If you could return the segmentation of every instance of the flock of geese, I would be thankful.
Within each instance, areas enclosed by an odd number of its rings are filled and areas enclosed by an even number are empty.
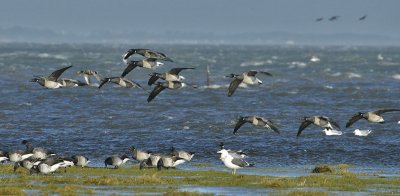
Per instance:
[[[99,88],[103,87],[106,83],[113,83],[125,88],[140,88],[145,91],[140,84],[126,78],[127,74],[137,67],[150,69],[162,65],[162,61],[174,61],[163,53],[147,49],[130,49],[123,56],[123,61],[127,66],[119,76],[101,78],[97,71],[89,70],[78,71],[77,74],[84,77],[85,82],[68,78],[59,79],[63,72],[73,66],[68,66],[55,71],[48,76],[36,76],[31,81],[36,82],[42,86],[51,89],[66,87],[91,86],[92,84],[89,78],[94,77],[100,82]],[[26,150],[21,150],[6,152],[0,151],[0,161],[10,161],[15,163],[14,170],[22,166],[31,172],[50,173],[61,167],[74,166],[72,165],[84,167],[89,163],[89,159],[81,155],[76,155],[68,158],[56,155],[42,148],[32,148],[31,144],[27,141],[22,141],[26,146]],[[145,167],[169,168],[173,168],[180,164],[189,161],[193,158],[194,153],[181,150],[177,151],[173,147],[169,153],[154,153],[132,147],[130,150],[134,159],[138,161],[141,169]],[[165,89],[178,89],[188,86],[195,88],[197,86],[182,81],[186,78],[179,74],[182,70],[193,70],[193,67],[183,67],[181,68],[174,68],[164,73],[160,73],[154,72],[149,75],[148,85],[154,85],[153,90],[149,94],[147,101],[150,102]],[[326,116],[303,117],[297,133],[297,138],[310,125],[314,125],[322,128],[326,135],[341,135],[340,127],[338,123]],[[272,76],[269,72],[251,70],[240,74],[230,74],[225,77],[232,78],[228,88],[227,96],[231,98],[240,84],[259,85],[263,82],[255,76],[259,73],[268,76]],[[232,169],[232,174],[236,174],[236,169],[254,166],[245,161],[246,156],[243,152],[225,149],[223,143],[221,143],[219,153],[221,159],[226,167]],[[238,131],[244,124],[249,123],[255,126],[272,130],[279,134],[280,132],[276,125],[270,120],[259,116],[241,116],[234,127],[233,134],[237,134]],[[377,123],[384,123],[382,113],[400,111],[400,109],[384,109],[364,113],[360,112],[355,113],[346,124],[346,129],[359,120],[364,119],[370,122]],[[110,166],[117,168],[129,160],[127,155],[119,156],[115,155],[105,159],[104,163],[105,167]],[[368,135],[371,131],[355,129],[354,135],[364,136]],[[134,55],[139,55],[144,58],[141,60],[129,60]]]

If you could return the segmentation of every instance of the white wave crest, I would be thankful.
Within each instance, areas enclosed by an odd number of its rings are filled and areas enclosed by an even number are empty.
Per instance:
[[[292,61],[294,62],[290,62],[289,65],[290,65],[289,68],[293,68],[297,67],[302,68],[307,67],[307,63],[298,61]]]
[[[350,78],[359,78],[363,77],[359,74],[351,72],[349,72],[348,74],[347,72],[347,77]]]
[[[396,74],[391,77],[397,80],[400,80],[400,74]]]
[[[273,64],[273,61],[271,60],[267,60],[265,61],[252,61],[244,62],[240,64],[241,67],[256,66],[260,66],[269,64]]]

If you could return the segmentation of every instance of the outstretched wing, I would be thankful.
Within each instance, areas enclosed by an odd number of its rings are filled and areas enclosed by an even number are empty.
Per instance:
[[[400,109],[381,109],[383,110],[379,110],[372,112],[378,115],[381,115],[383,113],[396,111],[400,111]]]
[[[150,94],[147,100],[149,102],[153,100],[161,91],[165,89],[166,88],[161,85],[157,85]]]
[[[340,125],[335,121],[331,120],[328,121],[336,127],[340,129]]]
[[[59,77],[60,77],[63,72],[71,67],[72,67],[72,65],[67,67],[66,67],[55,71],[48,76],[47,79],[51,81],[57,81]]]
[[[233,80],[230,84],[228,90],[228,97],[232,96],[235,91],[239,85],[242,81],[242,80],[236,78],[236,79]]]
[[[102,86],[111,80],[111,78],[104,78],[98,88],[100,89]]]
[[[124,57],[123,55],[123,60],[124,60],[128,59],[131,55],[135,54],[135,50],[133,49],[131,49],[126,52],[128,53],[125,53]]]
[[[268,72],[262,71],[258,72],[266,75],[271,76],[272,76],[272,74]]]
[[[251,70],[253,71],[248,71],[247,74],[249,76],[255,76],[258,72],[259,71]]]
[[[148,85],[151,85],[155,83],[159,78],[156,74],[155,74],[151,75],[151,76],[148,81]]]
[[[297,137],[301,134],[304,129],[309,126],[309,125],[313,122],[309,121],[306,120],[302,122],[299,128],[297,135]]]
[[[196,69],[194,68],[174,68],[170,70],[167,72],[171,74],[178,75],[182,70],[189,69]]]
[[[234,129],[233,134],[237,134],[236,133],[241,126],[247,122],[244,118],[245,117],[240,117],[239,121],[237,122]]]
[[[264,121],[271,129],[279,134],[280,134],[280,131],[279,130],[272,121],[268,120],[269,119],[260,118],[260,120]]]
[[[361,114],[362,113],[356,113],[356,114],[352,116],[350,120],[346,123],[346,128],[350,127],[352,124],[359,120],[363,118]]]
[[[121,75],[121,77],[124,77],[131,71],[136,67],[137,67],[137,64],[135,64],[131,62],[129,62],[127,67],[125,69]]]

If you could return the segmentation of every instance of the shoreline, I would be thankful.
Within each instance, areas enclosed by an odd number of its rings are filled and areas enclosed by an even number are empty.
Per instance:
[[[352,172],[353,167],[343,164],[330,167],[334,170],[330,173],[324,173],[314,174],[306,171],[298,176],[286,177],[288,171],[294,171],[290,168],[267,168],[255,169],[265,171],[269,170],[271,174],[275,171],[275,175],[253,175],[240,173],[234,176],[226,169],[220,170],[205,170],[201,165],[198,170],[192,170],[172,169],[159,171],[153,168],[139,170],[137,165],[122,167],[118,169],[94,168],[85,168],[75,167],[67,168],[66,173],[61,169],[52,175],[29,175],[26,169],[21,168],[14,174],[12,170],[13,164],[1,164],[0,169],[0,195],[62,194],[78,194],[116,194],[121,195],[144,194],[191,195],[214,194],[234,195],[249,194],[296,195],[305,195],[350,194],[370,194],[374,193],[383,194],[400,194],[400,175],[397,171],[389,175],[378,175],[379,171],[374,174]]]

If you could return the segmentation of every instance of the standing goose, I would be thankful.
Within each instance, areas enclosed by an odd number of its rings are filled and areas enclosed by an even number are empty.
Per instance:
[[[71,65],[72,66],[65,67],[61,69],[55,71],[48,76],[42,76],[36,77],[31,80],[31,82],[36,82],[40,84],[40,85],[50,89],[53,89],[62,87],[62,83],[61,85],[58,81],[57,83],[59,77],[60,77],[63,72],[73,66]]]
[[[83,76],[85,81],[87,85],[91,85],[92,84],[90,80],[90,76],[94,76],[97,80],[98,81],[100,82],[101,80],[101,78],[97,71],[91,70],[82,70],[77,72],[78,75],[82,75]]]
[[[148,85],[152,85],[153,84],[160,78],[167,81],[180,81],[184,79],[186,79],[182,76],[178,75],[182,70],[191,69],[196,69],[194,68],[174,68],[164,73],[153,73],[149,75],[151,76],[150,79],[148,81]]]
[[[185,160],[186,161],[191,161],[191,160],[193,157],[195,153],[193,152],[181,150],[177,150],[173,147],[171,147],[171,152],[170,154],[179,158],[181,158]]]
[[[146,58],[152,58],[156,60],[168,61],[173,62],[172,60],[163,53],[155,51],[148,49],[129,49],[123,56],[123,61],[125,61],[126,62],[129,57],[134,54],[138,54]]]
[[[3,163],[8,160],[8,152],[1,150],[0,151],[0,163]]]
[[[34,154],[26,151],[20,150],[14,150],[9,152],[8,153],[8,160],[12,162],[18,162],[26,159],[32,156]]]
[[[170,169],[168,168],[173,168],[180,164],[184,162],[185,161],[181,158],[175,156],[167,155],[162,155],[157,164],[158,171],[159,170],[161,170],[163,168]]]
[[[360,112],[359,112],[352,116],[350,120],[346,123],[346,128],[350,127],[351,125],[361,119],[364,119],[370,122],[379,123],[383,123],[384,121],[383,116],[382,118],[381,114],[388,112],[400,111],[400,109],[383,109],[381,110],[373,111],[364,113]]]
[[[49,156],[51,155],[55,155],[54,153],[46,149],[39,147],[35,147],[34,149],[30,141],[24,140],[21,143],[26,146],[26,152],[34,154],[32,156],[32,158],[37,159],[45,159]]]
[[[30,170],[31,175],[33,172],[45,174],[53,173],[54,172],[58,169],[64,165],[65,165],[64,161],[61,157],[57,156],[51,156],[41,161],[37,164],[35,163],[34,165]]]
[[[139,160],[140,165],[144,164],[142,163],[148,160],[151,155],[151,152],[135,148],[133,145],[130,150],[131,150],[132,155],[133,159],[137,160],[138,162]]]
[[[340,129],[340,127],[337,123],[333,121],[329,118],[325,116],[315,116],[311,117],[304,117],[302,122],[299,128],[297,135],[297,137],[301,134],[303,130],[311,124],[313,124],[320,127],[326,129],[324,130],[327,135],[341,135],[342,132],[339,131],[332,133],[326,131],[333,131],[333,129],[332,125]]]
[[[131,80],[127,79],[123,77],[110,77],[108,78],[104,78],[98,88],[100,89],[103,85],[109,82],[116,84],[122,87],[129,88],[136,88],[136,87],[141,89],[145,91],[147,91],[141,87],[141,85]]]
[[[106,169],[108,165],[114,166],[114,169],[117,169],[120,165],[124,164],[129,160],[130,160],[127,155],[120,156],[116,155],[113,155],[113,156],[106,158],[104,162]]]
[[[38,165],[40,163],[40,159],[35,159],[31,157],[29,158],[28,158],[18,162],[15,162],[13,170],[14,172],[15,173],[18,168],[21,167],[22,167],[28,170],[29,171],[31,170],[34,165]]]
[[[232,169],[232,174],[235,175],[237,169],[245,167],[253,167],[254,165],[255,164],[250,164],[247,162],[242,158],[237,157],[233,157],[227,150],[223,149],[222,149],[216,153],[218,153],[221,154],[220,158],[223,162],[225,166],[231,169]]]
[[[236,133],[241,126],[246,123],[250,123],[256,126],[263,127],[269,129],[271,129],[279,134],[280,134],[280,132],[273,122],[267,119],[257,116],[253,115],[253,116],[240,117],[234,129],[233,134],[237,134]]]
[[[144,59],[140,61],[131,61],[127,62],[127,65],[129,66],[126,67],[121,75],[121,77],[122,77],[126,76],[129,72],[133,70],[134,68],[139,67],[151,69],[151,68],[156,67],[163,65],[163,63],[157,61],[157,59],[151,58],[147,59]]]
[[[142,169],[146,166],[153,167],[157,167],[157,165],[162,155],[160,154],[151,154],[149,158],[146,160],[141,162],[140,165],[140,169]]]
[[[91,161],[88,158],[82,155],[75,155],[71,157],[75,166],[79,166],[84,167]]]
[[[225,77],[234,78],[234,79],[230,84],[228,90],[228,97],[232,96],[235,91],[237,88],[242,82],[246,84],[262,84],[262,81],[254,76],[258,73],[262,73],[269,76],[273,76],[270,73],[262,71],[247,71],[249,72],[245,72],[239,75],[235,74],[231,74]]]
[[[149,102],[153,100],[159,93],[165,89],[179,89],[184,87],[189,84],[177,81],[168,81],[161,83],[162,82],[158,82],[156,86],[150,94],[147,100]],[[190,85],[191,87],[196,88],[198,87],[191,85]]]

